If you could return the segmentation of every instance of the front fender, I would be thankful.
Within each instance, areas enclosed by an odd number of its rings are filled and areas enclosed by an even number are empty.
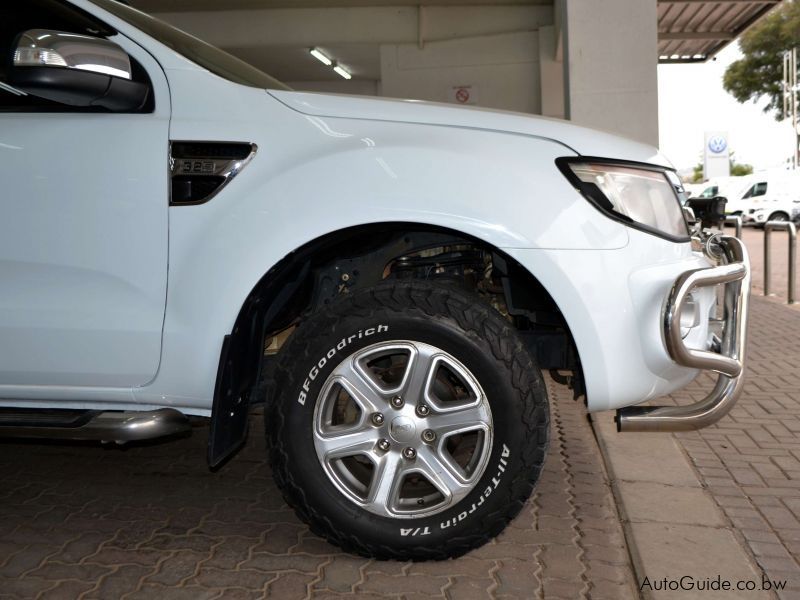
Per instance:
[[[441,126],[315,117],[298,114],[273,100],[276,113],[246,126],[246,118],[230,122],[224,139],[255,142],[259,149],[254,159],[231,184],[206,205],[170,207],[170,267],[161,370],[152,385],[135,391],[138,399],[183,407],[202,414],[210,409],[222,340],[231,330],[246,296],[272,266],[304,244],[330,232],[371,223],[402,222],[443,227],[464,233],[497,248],[591,250],[613,250],[628,244],[628,229],[605,217],[577,193],[556,168],[553,160],[570,152],[555,142],[529,136]],[[196,120],[185,126],[176,118],[172,139],[189,139],[186,134],[199,128]],[[218,139],[223,130],[216,123],[196,139]]]

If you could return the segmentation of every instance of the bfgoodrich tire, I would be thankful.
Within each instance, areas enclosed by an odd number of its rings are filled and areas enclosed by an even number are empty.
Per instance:
[[[460,555],[496,536],[521,509],[539,476],[548,440],[548,409],[546,392],[539,370],[508,322],[476,296],[427,282],[393,282],[352,295],[311,316],[291,337],[278,356],[274,397],[270,399],[266,421],[274,477],[288,502],[315,533],[348,551],[381,559],[443,559]]]

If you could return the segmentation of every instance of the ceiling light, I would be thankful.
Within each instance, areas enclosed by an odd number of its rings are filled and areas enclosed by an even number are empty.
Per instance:
[[[344,78],[348,80],[352,77],[350,73],[345,69],[339,65],[335,65],[337,66],[334,66],[334,71]]]
[[[318,59],[321,62],[327,66],[332,65],[333,61],[319,50],[315,48],[311,48],[309,51],[311,55]]]

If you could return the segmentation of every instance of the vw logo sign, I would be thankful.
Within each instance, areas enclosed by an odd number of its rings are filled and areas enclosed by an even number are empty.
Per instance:
[[[724,137],[720,136],[714,136],[709,139],[708,143],[708,147],[711,152],[717,154],[724,152],[727,147],[727,142]]]

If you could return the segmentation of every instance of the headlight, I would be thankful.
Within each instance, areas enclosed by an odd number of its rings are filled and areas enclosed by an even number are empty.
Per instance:
[[[583,195],[607,215],[628,225],[676,241],[689,241],[689,231],[681,208],[679,196],[684,193],[676,174],[663,168],[639,163],[614,162],[601,159],[561,158],[556,161],[560,169]]]

